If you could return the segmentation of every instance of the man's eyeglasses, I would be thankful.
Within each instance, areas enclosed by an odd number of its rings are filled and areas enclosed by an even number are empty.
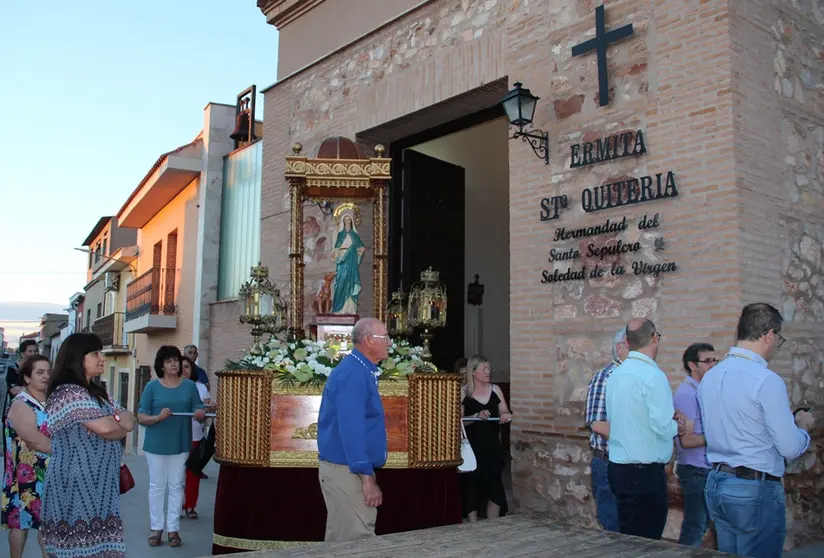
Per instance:
[[[391,337],[387,335],[383,335],[372,334],[370,337],[383,340],[386,342],[390,341],[391,339]]]
[[[786,340],[782,335],[777,332],[775,332],[775,334],[778,339],[777,348],[779,348],[784,344]]]
[[[662,334],[660,332],[656,331],[651,335],[656,336],[658,336],[657,337],[659,341],[662,337]]]
[[[695,361],[698,363],[711,364],[716,364],[720,361],[716,358],[707,358],[707,359]]]

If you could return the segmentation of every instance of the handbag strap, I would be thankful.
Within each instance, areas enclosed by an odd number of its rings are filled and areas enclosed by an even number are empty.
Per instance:
[[[460,422],[461,427],[462,439],[468,439],[465,429],[464,422],[462,419]]]

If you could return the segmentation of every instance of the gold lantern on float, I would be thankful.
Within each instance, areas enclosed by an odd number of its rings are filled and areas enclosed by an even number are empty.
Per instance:
[[[445,285],[439,281],[439,272],[433,271],[430,266],[426,271],[421,272],[421,279],[412,285],[409,296],[408,311],[408,325],[417,328],[423,328],[424,351],[422,356],[426,360],[431,359],[432,355],[429,348],[430,340],[434,337],[430,330],[445,327],[447,322],[447,295]]]
[[[239,295],[243,302],[243,312],[239,319],[240,323],[252,325],[251,333],[254,341],[251,351],[252,354],[262,354],[263,348],[260,342],[261,336],[265,333],[276,334],[286,329],[286,305],[280,294],[280,290],[268,279],[268,268],[259,263],[251,268],[251,278],[242,285],[239,291]]]
[[[408,325],[406,301],[406,295],[400,290],[392,294],[392,297],[386,309],[386,324],[389,335],[393,337],[398,336],[405,336],[408,332]]]

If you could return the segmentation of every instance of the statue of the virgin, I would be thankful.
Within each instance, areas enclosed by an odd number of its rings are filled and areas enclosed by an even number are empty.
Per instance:
[[[360,211],[353,203],[344,203],[337,207],[334,213],[334,218],[337,224],[337,231],[334,246],[331,252],[331,259],[336,265],[336,272],[333,289],[332,314],[357,314],[359,295],[361,291],[361,283],[359,270],[365,247],[356,228],[360,223]]]

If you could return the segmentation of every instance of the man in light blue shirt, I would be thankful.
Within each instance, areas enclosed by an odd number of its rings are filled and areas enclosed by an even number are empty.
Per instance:
[[[724,360],[707,373],[700,383],[698,393],[707,447],[707,458],[713,468],[708,476],[705,493],[708,511],[716,527],[719,551],[757,558],[778,558],[782,555],[785,536],[785,499],[783,486],[784,460],[797,458],[808,448],[813,420],[811,413],[800,411],[794,416],[790,409],[786,386],[779,376],[767,368],[767,363],[784,341],[780,333],[783,319],[777,309],[765,303],[755,303],[744,307],[738,324],[737,343]]]
[[[608,473],[610,485],[618,503],[619,529],[620,533],[661,540],[668,513],[667,484],[665,466],[672,456],[674,437],[679,433],[688,433],[689,423],[680,427],[674,416],[672,393],[667,377],[655,362],[661,337],[652,322],[646,319],[633,319],[627,326],[627,339],[630,351],[626,360],[613,371],[607,382],[606,404],[609,421],[609,456]]]

